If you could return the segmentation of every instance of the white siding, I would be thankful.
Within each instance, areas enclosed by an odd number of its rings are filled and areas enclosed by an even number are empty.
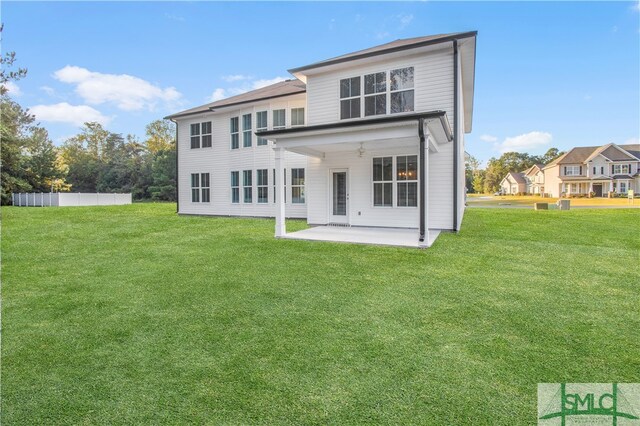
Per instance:
[[[267,102],[253,104],[227,112],[222,110],[183,119],[178,121],[178,157],[179,213],[188,214],[245,216],[271,217],[275,216],[275,205],[273,201],[273,170],[275,166],[274,152],[270,143],[264,146],[257,146],[257,137],[253,134],[252,147],[244,149],[242,141],[242,115],[252,113],[252,134],[256,129],[256,112],[267,110],[269,130],[272,125],[272,109],[286,109],[288,126],[290,122],[290,108],[306,107],[306,99],[304,95],[295,95],[288,97],[280,98]],[[307,157],[287,152],[285,165],[287,169],[287,202],[286,211],[287,217],[306,218],[306,204],[291,204],[291,168],[307,168]],[[211,202],[207,203],[195,203],[191,201],[191,173],[210,173]],[[190,124],[212,121],[212,148],[190,149]],[[264,204],[257,203],[257,177],[255,171],[259,169],[268,169],[269,193],[269,202]],[[253,203],[243,203],[242,190],[242,170],[252,170],[253,196]],[[239,117],[240,134],[239,149],[231,150],[230,117]],[[240,171],[240,203],[231,203],[231,171]]]

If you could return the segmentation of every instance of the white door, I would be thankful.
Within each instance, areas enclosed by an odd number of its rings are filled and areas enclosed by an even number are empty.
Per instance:
[[[330,185],[331,189],[330,194],[330,223],[349,224],[348,213],[348,203],[349,199],[348,184],[348,169],[334,169],[330,171]]]

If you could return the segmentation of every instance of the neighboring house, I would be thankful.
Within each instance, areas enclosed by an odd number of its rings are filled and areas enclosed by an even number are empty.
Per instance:
[[[535,164],[523,173],[523,176],[526,182],[526,188],[525,192],[528,194],[544,194],[544,179],[543,164]]]
[[[611,143],[603,146],[581,147],[574,148],[550,163],[543,168],[545,185],[545,192],[555,197],[594,193],[596,197],[606,196],[610,192],[625,194],[630,188],[640,193],[640,145],[618,145]]]
[[[526,192],[527,184],[523,173],[513,172],[509,172],[503,179],[500,184],[501,192],[502,194],[509,195],[523,194]]]
[[[415,241],[426,246],[428,230],[459,230],[464,212],[465,181],[464,158],[464,133],[471,132],[474,90],[476,31],[400,40],[290,70],[294,79],[188,110],[166,117],[177,123],[179,214],[194,214],[276,217],[276,236],[286,236],[285,217],[307,218],[309,224],[413,229]]]

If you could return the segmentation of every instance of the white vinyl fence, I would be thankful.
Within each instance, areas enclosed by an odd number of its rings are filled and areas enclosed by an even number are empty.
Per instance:
[[[123,205],[132,203],[132,193],[12,193],[12,204],[15,206],[30,206],[37,207],[60,206],[86,206],[109,205]]]

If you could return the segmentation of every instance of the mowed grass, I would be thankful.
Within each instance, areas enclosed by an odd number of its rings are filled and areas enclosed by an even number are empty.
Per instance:
[[[495,196],[488,194],[468,194],[467,199],[468,205],[474,207],[489,207],[507,205],[526,206],[533,207],[534,203],[540,202],[545,203],[556,203],[559,198],[553,198],[534,196],[530,195],[526,196],[515,196],[511,195]],[[608,198],[596,197],[594,198],[570,198],[570,205],[576,207],[640,207],[640,198],[630,199],[626,198]]]
[[[535,423],[538,382],[640,382],[639,210],[572,210],[567,212],[494,209],[468,209],[460,235],[442,234],[432,248],[424,250],[273,239],[273,220],[177,216],[170,204],[138,204],[116,207],[4,208],[2,236],[2,424],[14,424],[375,424],[510,425]],[[291,221],[288,229],[303,228],[305,223]]]

